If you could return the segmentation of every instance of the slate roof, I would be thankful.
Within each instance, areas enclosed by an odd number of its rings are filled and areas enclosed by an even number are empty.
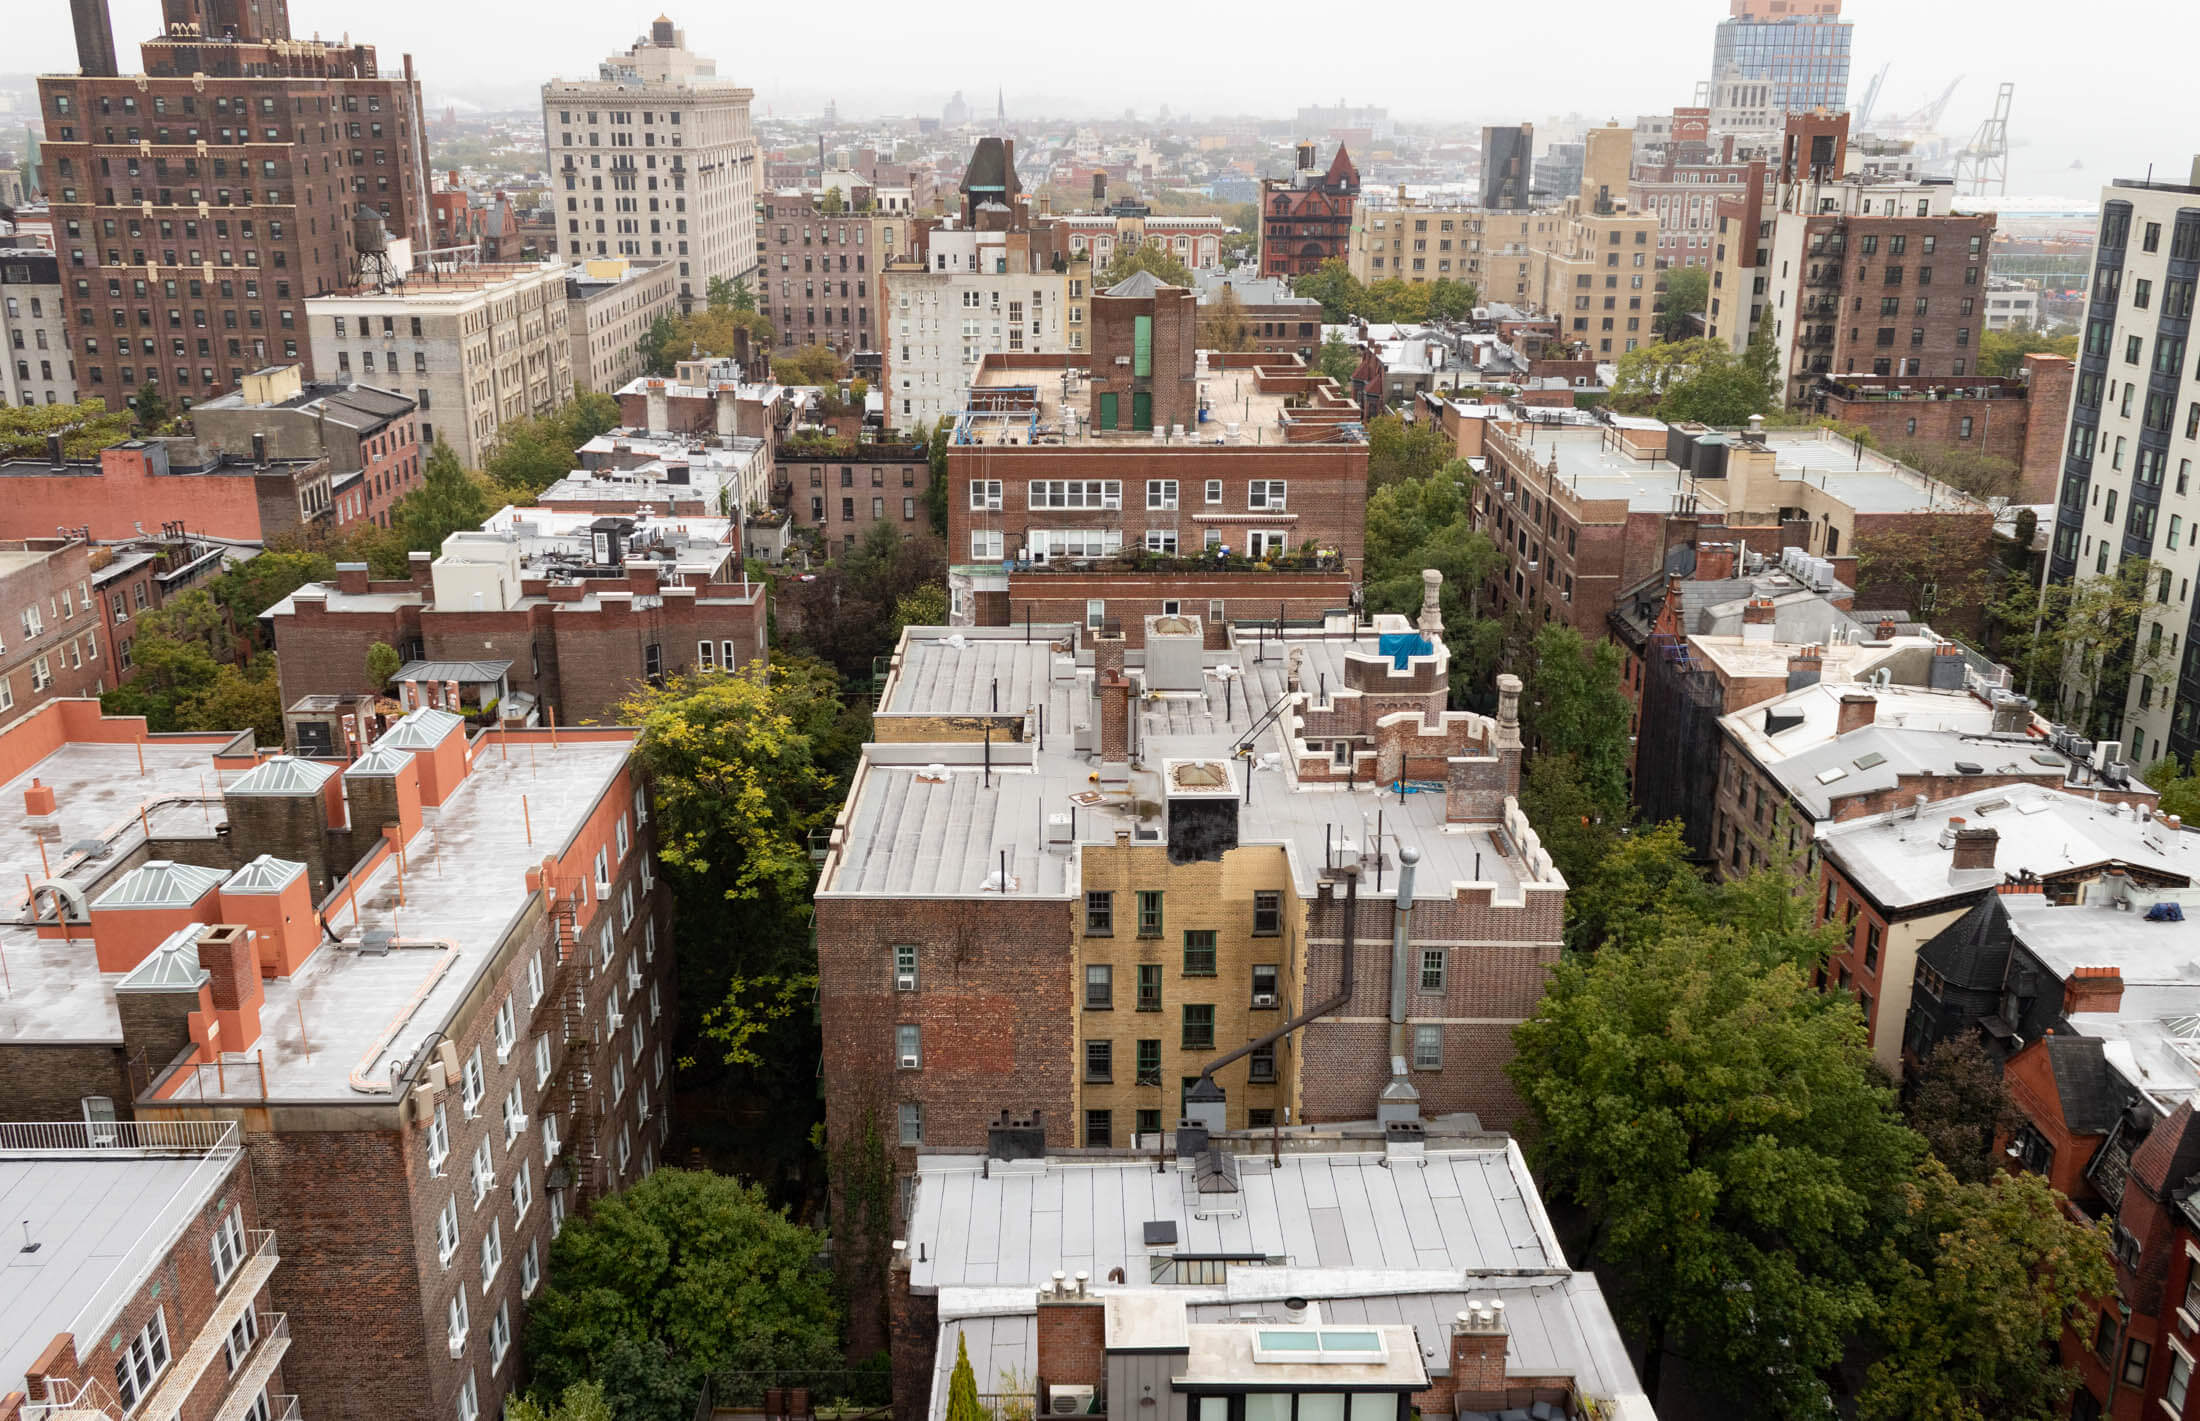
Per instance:
[[[1997,894],[1988,894],[1961,917],[1933,937],[1919,951],[1919,964],[1938,973],[1951,986],[1979,991],[1996,991],[2004,978],[2013,935]]]
[[[194,905],[228,876],[224,870],[152,859],[131,871],[92,904],[94,909],[174,908]]]
[[[2098,1037],[2061,1032],[2045,1038],[2049,1066],[2055,1082],[2060,1108],[2065,1124],[2074,1134],[2106,1134],[2120,1114],[2121,1106],[2104,1050],[2105,1043]]]
[[[2181,1103],[2168,1117],[2156,1125],[2131,1156],[2131,1176],[2157,1199],[2166,1198],[2169,1186],[2181,1183],[2200,1171],[2200,1126],[2196,1126],[2193,1108],[2189,1100]]]

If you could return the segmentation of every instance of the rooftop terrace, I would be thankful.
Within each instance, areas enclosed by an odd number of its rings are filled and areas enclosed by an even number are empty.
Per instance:
[[[1140,447],[1158,445],[1264,445],[1279,449],[1306,444],[1364,443],[1360,410],[1331,383],[1290,356],[1217,356],[1200,351],[1197,378],[1203,419],[1179,436],[1172,430],[1095,429],[1089,380],[1090,355],[991,354],[983,358],[956,424],[957,444]]]

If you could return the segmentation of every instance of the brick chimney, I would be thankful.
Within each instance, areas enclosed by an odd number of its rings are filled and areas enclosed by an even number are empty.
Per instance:
[[[260,1036],[264,990],[256,948],[251,931],[239,925],[225,925],[210,928],[201,935],[197,948],[200,965],[211,975],[208,987],[215,1015],[221,1027],[217,1049],[223,1052],[246,1052]]]
[[[1697,549],[1695,581],[1717,581],[1730,579],[1735,575],[1736,547],[1729,543],[1700,543]]]
[[[1836,730],[1837,735],[1846,734],[1854,730],[1873,724],[1876,713],[1876,698],[1866,691],[1851,691],[1841,694]]]
[[[368,564],[361,562],[341,562],[336,565],[337,583],[339,592],[350,595],[366,595],[369,590],[370,573]]]
[[[1099,745],[1104,779],[1108,778],[1108,766],[1122,766],[1126,775],[1130,754],[1130,684],[1124,672],[1126,641],[1119,625],[1112,625],[1093,635],[1095,688],[1099,701]]]
[[[2065,985],[2064,1013],[2090,1012],[2115,1014],[2119,1009],[2124,986],[2117,966],[2081,966],[2073,969]]]
[[[1789,657],[1786,686],[1789,692],[1819,683],[1823,676],[1823,647],[1818,645],[1807,645]]]
[[[1051,1286],[1038,1294],[1036,1320],[1036,1373],[1048,1385],[1102,1385],[1105,1371],[1105,1315],[1102,1300],[1086,1291],[1086,1279],[1081,1273],[1073,1283],[1058,1271]]]
[[[1772,626],[1775,620],[1776,610],[1773,602],[1769,598],[1751,598],[1745,606],[1743,614],[1744,626]]]
[[[1507,1400],[1506,1369],[1508,1338],[1502,1301],[1467,1299],[1467,1310],[1459,1313],[1451,1329],[1451,1364],[1456,1405],[1462,1410],[1493,1412],[1504,1408]]]
[[[1954,835],[1952,870],[1956,871],[1977,870],[1989,870],[1994,867],[1999,835],[1997,828],[1959,828]]]
[[[1896,623],[1892,617],[1882,617],[1876,626],[1876,639],[1883,642],[1892,640],[1896,634]]]

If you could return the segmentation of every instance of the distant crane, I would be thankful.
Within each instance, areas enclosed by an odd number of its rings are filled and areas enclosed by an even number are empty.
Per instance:
[[[1855,112],[1852,128],[1858,134],[1871,132],[1871,118],[1876,106],[1876,102],[1891,66],[1890,60],[1871,79],[1863,97]]]
[[[1954,156],[1954,177],[1960,191],[1969,183],[1968,195],[1981,196],[1990,191],[2006,196],[2008,172],[2009,144],[2008,124],[2013,101],[2014,83],[2005,82],[2000,85],[1993,113],[1981,123],[1970,144]]]
[[[1873,122],[1867,117],[1858,119],[1851,131],[1889,138],[1927,139],[1936,135],[1943,115],[1963,77],[1959,75],[1952,79],[1938,97],[1911,113],[1885,117]],[[1868,107],[1873,105],[1882,87],[1881,83],[1886,73],[1884,69],[1874,80],[1866,102]]]

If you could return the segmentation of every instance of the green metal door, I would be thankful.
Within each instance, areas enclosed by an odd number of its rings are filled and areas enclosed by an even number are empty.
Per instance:
[[[1152,393],[1146,390],[1137,390],[1132,393],[1132,429],[1142,431],[1151,430],[1153,426]]]
[[[1151,356],[1153,317],[1141,315],[1134,317],[1134,338],[1133,373],[1135,378],[1145,378],[1151,375]]]
[[[1100,397],[1098,421],[1101,429],[1114,429],[1118,427],[1118,394],[1114,392],[1103,392]]]

